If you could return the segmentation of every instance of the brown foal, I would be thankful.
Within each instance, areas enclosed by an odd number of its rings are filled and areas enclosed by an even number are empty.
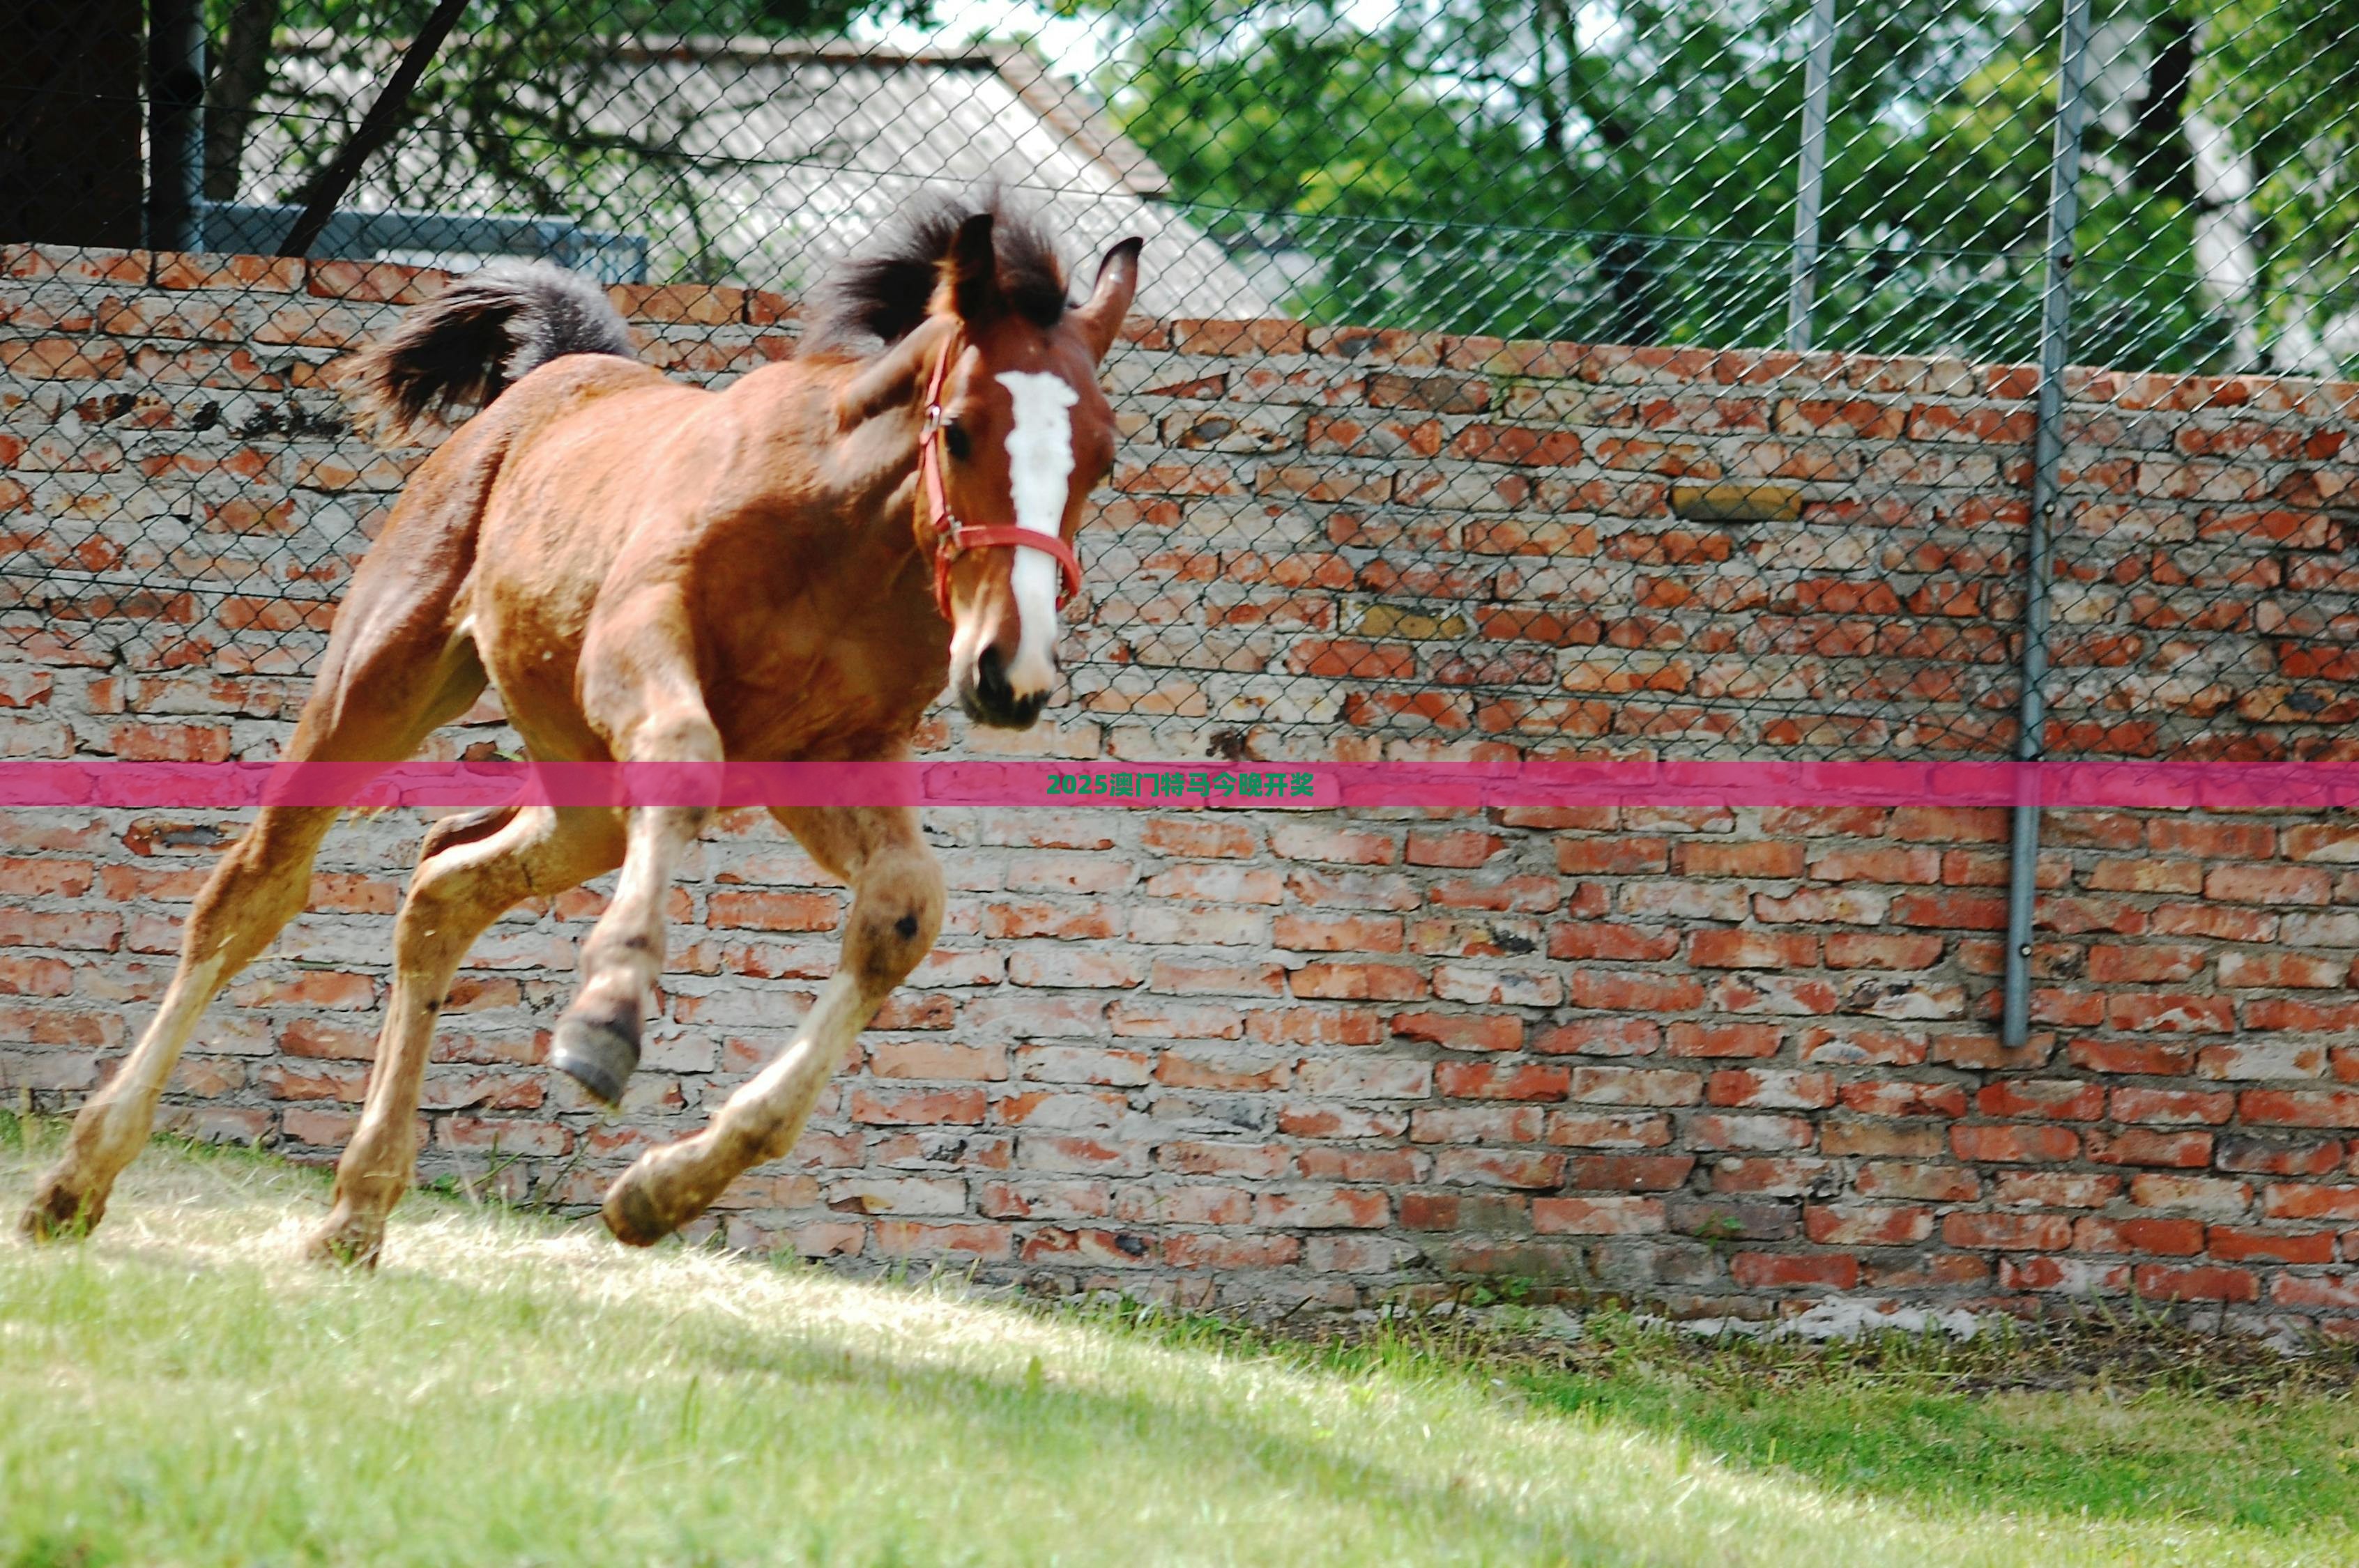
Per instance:
[[[1033,723],[1054,684],[1057,591],[1075,576],[1069,542],[1115,449],[1114,420],[1095,377],[1136,287],[1138,242],[1108,252],[1086,304],[1068,306],[1063,271],[1039,232],[991,200],[931,206],[816,293],[801,351],[714,393],[679,384],[632,358],[624,325],[597,290],[550,267],[490,269],[455,284],[353,362],[357,401],[392,428],[453,403],[490,400],[419,469],[354,578],[287,754],[290,760],[397,762],[473,703],[488,680],[536,760],[688,762],[898,759],[947,678],[976,721],[1015,728]],[[440,1008],[468,947],[506,909],[622,867],[611,903],[582,946],[580,988],[557,1026],[553,1060],[603,1100],[619,1101],[663,961],[665,892],[712,808],[694,804],[605,809],[515,806],[434,824],[394,928],[394,980],[359,1126],[337,1169],[332,1212],[310,1245],[321,1258],[373,1263],[391,1209],[412,1179],[419,1089]],[[775,809],[819,865],[853,889],[838,966],[785,1052],[734,1094],[702,1133],[645,1153],[606,1193],[603,1217],[619,1239],[647,1245],[697,1217],[741,1171],[791,1149],[821,1088],[884,1000],[931,947],[943,911],[943,881],[911,808]],[[171,985],[136,1050],[85,1108],[21,1220],[36,1238],[80,1232],[101,1219],[113,1183],[147,1141],[159,1096],[204,1007],[305,906],[313,856],[337,809],[266,806],[197,895]]]

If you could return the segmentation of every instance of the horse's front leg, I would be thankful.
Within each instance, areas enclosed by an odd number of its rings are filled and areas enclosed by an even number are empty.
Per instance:
[[[940,870],[922,838],[915,811],[900,807],[780,811],[777,814],[825,869],[847,881],[855,893],[843,926],[841,961],[787,1049],[731,1098],[703,1133],[643,1154],[610,1188],[602,1211],[611,1231],[624,1242],[648,1246],[704,1211],[739,1173],[792,1149],[821,1090],[886,997],[930,950],[942,917],[944,885]]]
[[[703,763],[709,769],[679,769],[655,779],[671,799],[629,809],[623,866],[612,901],[582,946],[580,989],[558,1022],[551,1061],[603,1102],[617,1105],[638,1060],[642,1025],[654,1000],[666,953],[664,903],[679,862],[709,821],[719,797],[723,745],[683,646],[669,638],[631,643],[617,633],[603,640],[625,644],[607,654],[595,635],[585,651],[584,712],[623,762]]]

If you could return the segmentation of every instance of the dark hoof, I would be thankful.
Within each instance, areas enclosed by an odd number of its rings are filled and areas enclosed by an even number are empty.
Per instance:
[[[619,1106],[625,1086],[639,1059],[638,1025],[636,1019],[598,1020],[568,1016],[560,1019],[557,1028],[551,1059],[553,1065],[567,1074],[599,1101],[609,1106]]]
[[[382,1222],[363,1222],[332,1215],[329,1222],[311,1237],[304,1249],[307,1260],[321,1265],[374,1271],[376,1266],[383,1248],[384,1233]]]
[[[628,1171],[610,1189],[602,1206],[601,1217],[613,1237],[625,1245],[643,1248],[654,1245],[677,1228],[658,1213],[647,1194],[647,1183],[634,1180]]]
[[[90,1202],[53,1180],[43,1183],[20,1217],[18,1229],[25,1238],[37,1242],[79,1238],[95,1227],[103,1213],[103,1199]]]

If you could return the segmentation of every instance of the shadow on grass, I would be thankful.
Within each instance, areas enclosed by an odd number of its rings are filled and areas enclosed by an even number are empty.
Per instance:
[[[2004,1514],[2070,1527],[2089,1517],[2144,1525],[2165,1519],[2278,1537],[2348,1531],[2359,1511],[2359,1409],[2300,1390],[2230,1400],[2169,1389],[2017,1395],[1966,1392],[1935,1376],[1946,1365],[1937,1346],[1803,1357],[1631,1355],[1575,1370],[1398,1344],[1336,1347],[1272,1342],[1223,1328],[1117,1314],[1084,1314],[1082,1325],[1112,1328],[1149,1345],[1269,1357],[1293,1371],[1346,1378],[1391,1371],[1451,1380],[1524,1420],[1557,1420],[1692,1451],[1772,1478],[1800,1503],[1813,1494],[1978,1525]],[[674,1311],[591,1300],[539,1285],[524,1296],[400,1265],[397,1251],[382,1286],[430,1292],[489,1333],[561,1334],[582,1314],[666,1347],[681,1379],[739,1387],[782,1409],[832,1390],[862,1405],[886,1404],[918,1447],[970,1454],[992,1472],[1069,1472],[1117,1447],[1187,1465],[1200,1489],[1217,1495],[1296,1494],[1315,1504],[1512,1545],[1524,1561],[1647,1559],[1611,1523],[1593,1532],[1498,1503],[1437,1466],[1415,1470],[1279,1430],[1276,1413],[1259,1421],[1206,1414],[1191,1399],[1071,1387],[1042,1375],[1040,1365],[990,1372],[864,1349],[828,1325],[755,1324],[685,1301]],[[582,1443],[621,1433],[619,1444],[584,1458],[608,1467],[630,1465],[644,1417],[645,1385],[621,1377],[603,1390],[595,1375],[541,1402],[544,1421],[583,1414]],[[192,1152],[242,1186],[262,1176],[277,1193],[240,1192],[259,1206],[310,1184],[310,1175],[246,1152]],[[265,1374],[267,1366],[223,1346],[207,1372],[234,1379]],[[116,1253],[125,1260],[185,1269],[185,1260],[147,1246]],[[0,1126],[0,1150],[23,1149],[5,1165],[28,1163],[35,1151],[18,1130]],[[22,1561],[75,1562],[62,1539],[56,1552]],[[443,1213],[464,1212],[457,1199],[425,1199]]]

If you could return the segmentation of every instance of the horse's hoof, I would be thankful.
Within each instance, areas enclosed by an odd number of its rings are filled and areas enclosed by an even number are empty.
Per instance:
[[[617,1107],[638,1060],[638,1023],[636,1017],[601,1019],[566,1016],[560,1019],[556,1031],[551,1062],[601,1103]]]
[[[628,1246],[650,1247],[678,1227],[661,1216],[648,1193],[648,1181],[639,1178],[636,1165],[613,1183],[602,1205],[601,1218],[615,1239]]]
[[[328,1266],[375,1270],[383,1249],[384,1230],[383,1223],[332,1214],[329,1221],[308,1240],[303,1252],[308,1261]]]
[[[39,1242],[80,1238],[95,1227],[103,1215],[105,1197],[90,1198],[75,1193],[53,1177],[42,1182],[33,1198],[19,1217],[18,1232],[29,1240]]]

